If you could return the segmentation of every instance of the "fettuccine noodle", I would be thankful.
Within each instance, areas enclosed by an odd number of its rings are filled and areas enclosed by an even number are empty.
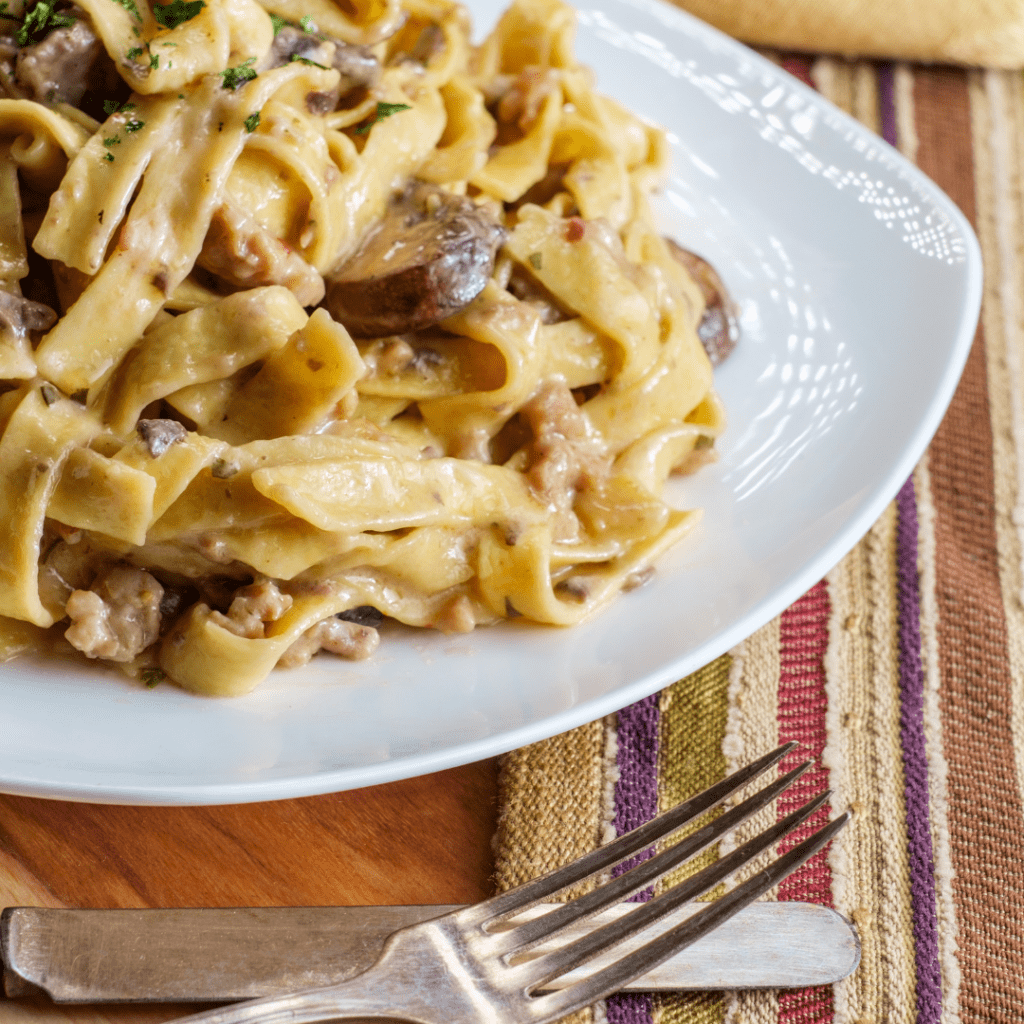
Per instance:
[[[647,579],[658,556],[690,529],[700,513],[671,509],[660,496],[667,476],[708,462],[725,421],[697,329],[705,306],[701,290],[656,229],[646,199],[667,170],[663,134],[594,90],[592,74],[573,57],[574,13],[559,0],[516,0],[481,46],[473,47],[465,9],[450,0],[185,0],[149,7],[141,0],[39,1],[7,8],[0,29],[0,203],[0,654],[73,648],[151,683],[165,677],[199,694],[248,693],[276,667],[301,664],[320,649],[363,658],[376,647],[380,617],[456,633],[509,617],[568,627]]]

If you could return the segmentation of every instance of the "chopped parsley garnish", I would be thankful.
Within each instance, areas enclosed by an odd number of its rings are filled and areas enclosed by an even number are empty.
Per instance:
[[[140,676],[140,680],[146,688],[154,688],[166,678],[165,673],[159,668],[148,669],[143,670]]]
[[[377,102],[376,106],[376,110],[370,121],[361,127],[355,129],[355,134],[365,134],[378,122],[399,112],[413,108],[409,105],[400,103]]]
[[[231,90],[235,90],[245,83],[258,77],[257,73],[251,66],[257,58],[253,57],[235,67],[226,69],[220,73],[223,80],[222,87]]]
[[[157,69],[159,66],[159,55],[151,53],[150,55],[149,68],[152,69]]]
[[[120,104],[114,100],[104,100],[103,105],[104,113],[109,116],[115,113],[135,109],[135,104],[127,102]]]
[[[9,3],[5,1],[0,6],[0,18],[20,24],[14,37],[20,47],[38,42],[53,29],[68,27],[74,24],[76,19],[69,14],[55,11],[57,0],[40,0],[25,12],[22,18],[9,12]]]
[[[206,5],[203,0],[173,0],[168,4],[153,4],[153,11],[154,17],[158,24],[168,29],[173,29],[197,16]]]
[[[290,55],[289,62],[297,62],[324,70],[331,70],[326,66],[294,53]]]
[[[542,259],[542,254],[539,252],[535,252],[528,255],[527,259],[534,270],[541,270],[543,262]]]
[[[142,17],[134,0],[112,0],[121,6],[140,21],[142,21]]]
[[[114,145],[121,144],[122,140],[118,137],[114,136],[107,138],[103,139],[103,143],[104,147],[110,148]]]
[[[104,159],[109,162],[114,162],[114,157],[112,153],[108,152],[104,154]]]
[[[299,24],[303,31],[308,34],[313,34],[317,31],[317,27],[309,14],[301,18]]]
[[[270,16],[272,23],[274,34],[275,37],[283,28],[290,24],[287,20],[275,14],[271,13]]]
[[[145,47],[138,46],[140,47],[133,47],[127,51],[126,56],[129,60],[134,60],[145,52]]]
[[[125,130],[130,133],[136,133],[144,127],[146,122],[135,119],[131,119],[125,125]]]
[[[245,119],[244,124],[248,133],[253,133],[260,123],[260,111],[255,111],[250,116]]]

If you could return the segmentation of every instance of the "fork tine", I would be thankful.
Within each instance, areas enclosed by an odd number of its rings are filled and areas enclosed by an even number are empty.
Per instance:
[[[851,813],[846,811],[767,867],[681,924],[593,975],[568,988],[533,997],[544,1006],[538,1006],[534,1020],[553,1020],[580,1008],[591,1005],[663,963],[673,955],[702,937],[776,885],[826,845],[850,821]]]
[[[774,765],[799,744],[790,741],[701,793],[676,806],[610,843],[561,868],[459,912],[462,923],[482,923],[523,910],[596,873],[607,869],[658,841],[717,805]]]
[[[772,802],[811,766],[808,760],[694,833],[601,886],[539,917],[499,933],[498,949],[520,952],[573,924],[587,919],[609,906],[622,901],[696,855],[699,851],[721,839],[729,831]]]
[[[714,862],[706,868],[619,919],[588,933],[573,943],[530,961],[524,972],[531,979],[526,983],[532,988],[542,985],[579,966],[613,946],[628,935],[632,935],[664,918],[679,906],[713,887],[765,850],[771,847],[808,818],[826,802],[830,794],[825,792],[759,834],[728,855]]]

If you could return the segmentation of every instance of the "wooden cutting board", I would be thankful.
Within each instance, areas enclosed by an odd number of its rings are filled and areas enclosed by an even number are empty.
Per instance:
[[[279,802],[199,808],[120,807],[0,796],[0,905],[107,907],[290,906],[456,903],[472,902],[491,894],[491,841],[496,825],[497,766],[491,760],[422,777],[346,793]],[[59,1008],[46,1001],[5,1001],[0,995],[0,1024],[157,1024],[200,1008],[179,1006]]]

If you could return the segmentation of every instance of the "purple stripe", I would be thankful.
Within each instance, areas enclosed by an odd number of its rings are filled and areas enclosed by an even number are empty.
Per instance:
[[[942,997],[932,840],[929,824],[928,772],[924,727],[924,675],[921,658],[919,578],[917,565],[918,523],[914,485],[911,477],[897,496],[897,585],[898,591],[901,711],[901,741],[905,778],[905,794],[913,931],[915,942],[917,1024],[938,1024],[942,1016]]]
[[[877,67],[881,131],[882,137],[894,147],[898,146],[895,103],[895,66],[891,63],[880,63]]]
[[[618,714],[617,735],[617,763],[619,778],[615,787],[613,824],[617,835],[621,835],[648,821],[658,813],[658,757],[660,718],[658,693],[621,710]],[[613,868],[613,875],[617,877],[636,864],[649,858],[654,851],[649,849]],[[645,901],[651,898],[653,890],[648,889],[632,897],[632,901]]]
[[[613,823],[618,836],[653,818],[658,812],[658,761],[660,718],[658,693],[619,711],[617,718],[617,763],[619,777],[615,787]],[[609,1024],[652,1024],[652,1003],[650,995],[645,993],[627,993],[609,997],[606,1004],[606,1013]],[[617,876],[636,863],[648,858],[654,852],[650,849],[613,869],[613,874]],[[648,889],[631,898],[635,901],[645,901],[653,895],[653,889]]]

